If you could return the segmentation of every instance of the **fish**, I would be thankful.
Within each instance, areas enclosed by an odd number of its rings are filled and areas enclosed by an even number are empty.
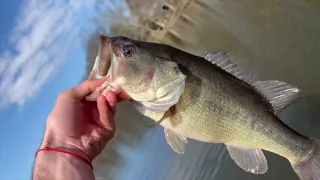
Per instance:
[[[279,80],[257,80],[244,71],[242,67],[232,59],[230,53],[223,51],[214,51],[199,55],[195,55],[166,44],[136,40],[122,36],[108,37],[100,34],[99,51],[88,79],[106,79],[104,83],[91,94],[85,98],[89,101],[95,101],[99,94],[105,95],[107,91],[123,92],[129,97],[132,104],[141,114],[155,121],[150,127],[162,126],[164,130],[164,136],[169,146],[178,154],[185,154],[188,138],[205,143],[224,143],[232,160],[244,171],[255,174],[263,174],[267,172],[268,166],[263,150],[271,152],[287,159],[294,171],[301,180],[320,180],[320,161],[319,140],[314,138],[305,136],[297,132],[281,121],[278,115],[281,111],[299,100],[303,97],[303,93],[298,87]]]

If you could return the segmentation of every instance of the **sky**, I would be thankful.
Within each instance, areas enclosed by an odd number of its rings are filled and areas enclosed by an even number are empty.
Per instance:
[[[81,1],[77,0],[24,0],[10,0],[1,3],[0,8],[0,96],[0,179],[13,180],[18,180],[31,179],[33,165],[36,151],[40,145],[44,131],[46,119],[52,108],[55,102],[56,96],[62,91],[78,84],[82,79],[85,72],[85,52],[81,44],[79,34],[81,28],[87,24],[92,13],[93,1],[89,0],[85,0]]]

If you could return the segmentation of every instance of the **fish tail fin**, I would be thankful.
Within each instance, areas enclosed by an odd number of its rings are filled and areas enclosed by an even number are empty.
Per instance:
[[[315,142],[315,146],[311,149],[304,159],[304,160],[296,164],[291,164],[295,172],[301,180],[320,180],[320,140],[316,140]]]

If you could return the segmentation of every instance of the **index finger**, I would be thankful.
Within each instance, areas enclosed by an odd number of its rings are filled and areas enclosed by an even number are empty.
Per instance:
[[[81,100],[86,96],[94,92],[96,88],[103,84],[106,80],[107,79],[101,79],[97,80],[87,80],[83,82],[75,87],[71,89],[71,92],[74,96],[76,98],[80,100]]]

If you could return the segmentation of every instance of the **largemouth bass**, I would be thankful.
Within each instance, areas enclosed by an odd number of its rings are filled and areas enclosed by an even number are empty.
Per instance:
[[[155,121],[154,126],[159,124],[164,127],[164,132],[167,142],[174,151],[180,154],[185,153],[185,146],[188,138],[208,143],[225,143],[230,156],[241,169],[256,174],[264,174],[268,168],[267,161],[262,150],[272,152],[288,159],[299,178],[303,180],[320,180],[320,160],[319,141],[302,135],[290,128],[278,118],[278,114],[285,108],[301,98],[301,91],[296,87],[287,83],[275,80],[267,81],[255,81],[243,71],[241,67],[231,60],[228,53],[222,52],[207,53],[203,57],[194,55],[164,44],[137,41],[126,37],[110,37],[100,36],[100,49],[89,78],[93,79],[106,78],[106,82],[92,94],[88,96],[86,100],[95,100],[98,94],[105,94],[108,90],[124,92],[131,97],[133,105],[139,112]]]

